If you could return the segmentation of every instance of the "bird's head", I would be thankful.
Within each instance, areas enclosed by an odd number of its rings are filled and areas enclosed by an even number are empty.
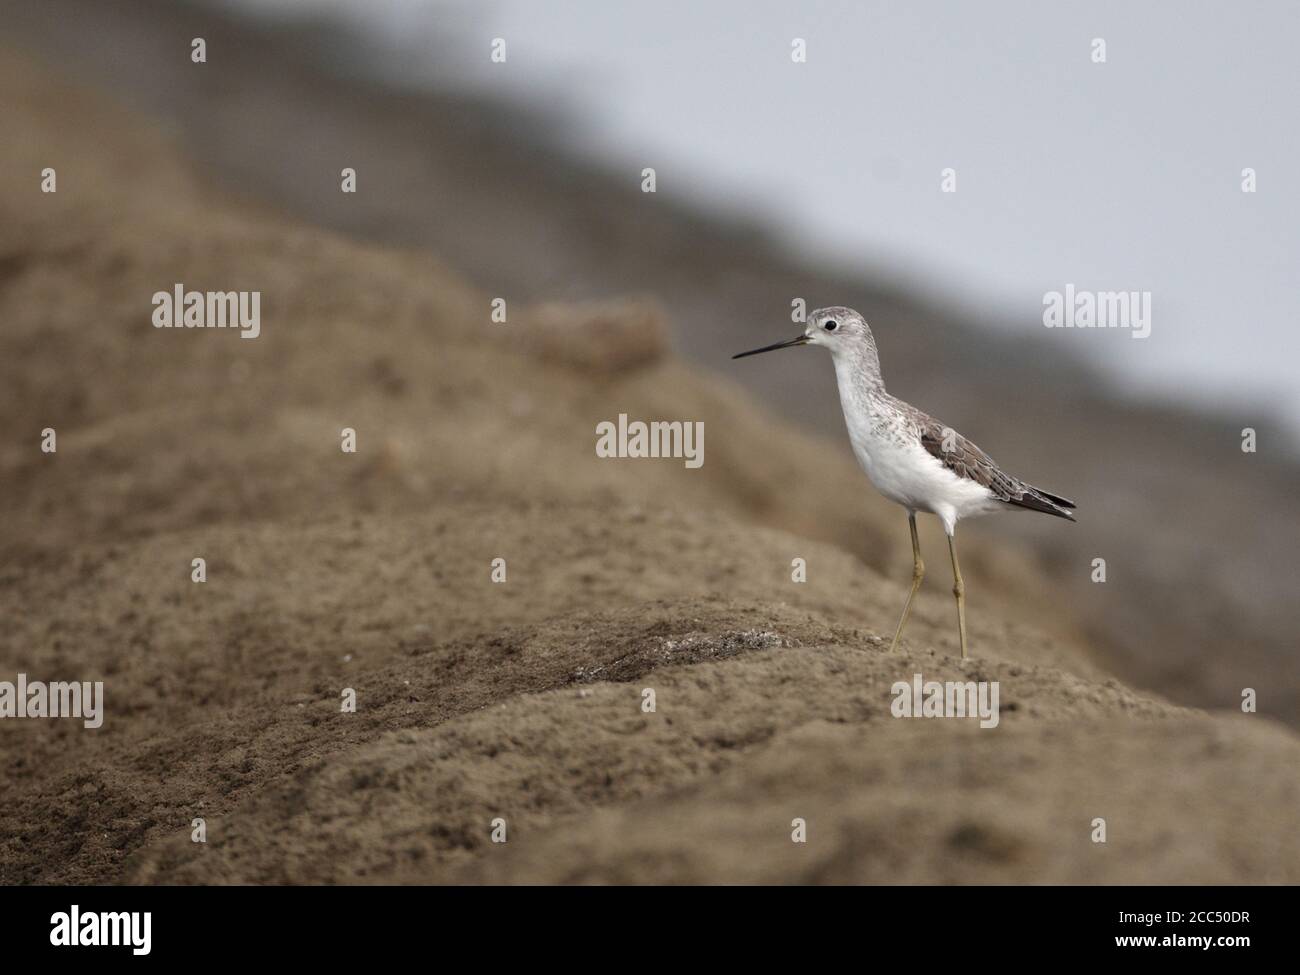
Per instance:
[[[809,314],[804,332],[793,339],[737,354],[733,359],[770,351],[804,345],[824,346],[834,355],[848,354],[869,349],[874,355],[875,347],[874,338],[865,319],[853,309],[841,306],[818,309]]]

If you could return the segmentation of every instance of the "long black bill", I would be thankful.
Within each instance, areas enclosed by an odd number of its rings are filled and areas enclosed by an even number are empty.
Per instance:
[[[807,344],[808,340],[807,335],[801,335],[796,338],[785,342],[781,342],[733,355],[732,360],[776,350],[798,346]]]

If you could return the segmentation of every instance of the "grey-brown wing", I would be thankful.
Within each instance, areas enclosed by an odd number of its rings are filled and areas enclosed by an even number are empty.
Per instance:
[[[1020,499],[1028,486],[1002,471],[992,459],[977,446],[955,431],[929,416],[922,420],[918,419],[918,430],[922,446],[955,474],[988,488],[996,497],[1009,502]]]
[[[1040,490],[1006,473],[979,447],[955,431],[929,416],[913,410],[911,416],[924,449],[957,475],[984,486],[997,498],[1009,504],[1073,520],[1070,510],[1076,507],[1073,502]]]

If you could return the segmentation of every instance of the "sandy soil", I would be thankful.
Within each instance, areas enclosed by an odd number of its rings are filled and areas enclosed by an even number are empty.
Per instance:
[[[1127,688],[1104,671],[1023,550],[974,538],[966,550],[975,661],[956,661],[951,602],[937,549],[903,649],[886,652],[909,570],[899,514],[866,495],[848,458],[767,413],[739,389],[676,358],[663,342],[662,312],[644,298],[571,308],[512,309],[509,325],[490,324],[488,298],[424,253],[361,244],[259,212],[208,187],[157,130],[11,54],[0,55],[7,127],[24,135],[0,144],[0,408],[8,433],[0,448],[0,678],[104,679],[108,716],[98,732],[72,722],[0,721],[0,882],[39,882],[1296,882],[1299,741],[1267,718],[1189,711]],[[151,329],[149,296],[176,283],[263,291],[263,336]],[[705,421],[705,465],[596,459],[595,425],[618,415]],[[889,685],[917,674],[1001,681],[1001,724],[892,718]],[[57,166],[59,193],[39,194],[36,172]],[[899,572],[883,578],[858,554],[863,547]],[[58,429],[58,453],[39,452],[39,430]],[[358,430],[357,454],[338,450],[343,426]],[[208,582],[190,582],[192,557],[208,559]],[[189,842],[194,817],[208,821],[208,843]],[[808,821],[808,843],[790,842],[793,818]],[[1108,843],[1090,842],[1094,817],[1107,819]],[[357,690],[358,712],[340,713],[342,689]],[[790,581],[794,557],[808,560],[808,582]],[[507,821],[508,843],[489,841],[496,817]],[[490,562],[507,559],[507,581],[491,582]],[[656,691],[657,711],[641,712],[643,689]]]
[[[667,178],[651,202],[623,172],[604,170],[573,151],[582,107],[514,103],[438,90],[395,90],[358,76],[357,38],[313,21],[272,27],[243,22],[200,0],[0,0],[7,36],[157,121],[203,172],[236,198],[258,200],[312,226],[325,226],[357,239],[420,249],[517,308],[525,301],[581,300],[650,292],[662,303],[675,349],[711,373],[724,372],[773,412],[823,436],[847,459],[848,447],[828,361],[817,353],[727,362],[730,352],[768,342],[787,327],[791,296],[861,308],[874,325],[891,391],[950,423],[1019,475],[1080,502],[1080,524],[1045,526],[1032,517],[973,521],[962,527],[967,540],[1016,538],[1039,554],[1050,592],[1036,598],[1073,615],[1108,668],[1128,682],[1192,706],[1235,707],[1244,686],[1259,689],[1261,710],[1300,729],[1300,657],[1293,649],[1300,618],[1292,593],[1300,567],[1300,460],[1282,424],[1265,408],[1196,414],[1116,390],[1082,360],[1083,335],[1042,329],[1037,304],[1016,314],[969,292],[950,295],[942,268],[924,268],[909,280],[878,266],[832,271],[772,240],[758,220],[706,213],[685,179]],[[897,571],[896,546],[822,508],[792,528],[851,551],[884,574]],[[177,45],[201,33],[220,54],[200,72],[176,53]],[[359,194],[339,194],[336,179],[344,160],[366,174]],[[1241,429],[1258,429],[1259,452],[1241,453]],[[1090,565],[1099,556],[1109,563],[1108,584],[1094,584]],[[1142,353],[1142,346],[1121,335],[1110,357]],[[895,517],[889,536],[906,544],[905,530]],[[1249,330],[1229,330],[1228,341],[1249,341]],[[452,33],[440,40],[451,48],[466,42]],[[1047,237],[1042,247],[1070,246]]]

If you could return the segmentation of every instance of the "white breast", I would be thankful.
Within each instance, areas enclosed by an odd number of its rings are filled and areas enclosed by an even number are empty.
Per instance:
[[[949,533],[960,518],[1004,508],[988,489],[949,470],[921,445],[915,431],[909,429],[906,418],[889,404],[883,395],[859,389],[839,375],[841,403],[851,444],[858,461],[872,483],[883,496],[911,510],[933,513],[939,517]]]

